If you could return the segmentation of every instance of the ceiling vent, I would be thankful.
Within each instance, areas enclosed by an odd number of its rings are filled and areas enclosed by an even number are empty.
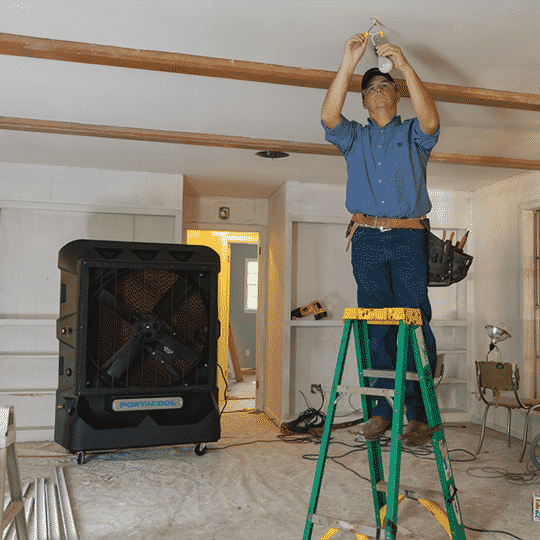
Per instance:
[[[272,159],[272,160],[281,158],[285,158],[289,156],[289,154],[284,152],[278,151],[272,151],[268,150],[266,151],[261,151],[256,153],[257,156],[264,158],[268,158]]]

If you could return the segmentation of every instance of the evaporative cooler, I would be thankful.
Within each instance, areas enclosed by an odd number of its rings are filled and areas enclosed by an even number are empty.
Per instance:
[[[203,453],[207,443],[220,438],[220,420],[217,385],[217,341],[220,333],[217,309],[217,285],[220,263],[218,253],[204,246],[84,240],[76,240],[63,247],[58,254],[61,277],[60,317],[57,323],[57,335],[59,342],[59,384],[56,396],[55,441],[77,455],[77,462],[84,462],[85,451],[134,447],[196,443],[196,453]]]

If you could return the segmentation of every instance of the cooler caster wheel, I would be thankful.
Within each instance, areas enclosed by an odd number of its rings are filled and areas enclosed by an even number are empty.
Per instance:
[[[201,456],[205,454],[207,450],[207,448],[206,443],[200,443],[196,445],[194,450],[196,455]]]
[[[76,453],[76,459],[78,464],[81,465],[85,463],[86,461],[86,455],[84,451],[80,451]]]

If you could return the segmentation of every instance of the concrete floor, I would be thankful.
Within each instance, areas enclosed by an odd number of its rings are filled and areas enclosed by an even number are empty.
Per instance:
[[[30,482],[30,497],[34,479],[44,477],[54,484],[54,467],[63,466],[80,540],[298,540],[302,538],[319,447],[312,442],[284,442],[278,438],[279,430],[264,414],[253,411],[231,411],[222,415],[222,440],[209,445],[207,453],[199,457],[193,452],[193,445],[127,450],[91,455],[85,464],[77,465],[75,458],[53,442],[17,443],[17,454],[22,483]],[[481,455],[477,458],[470,454],[478,444],[479,426],[472,424],[448,424],[445,428],[464,524],[468,527],[502,532],[480,532],[466,530],[467,540],[491,540],[515,538],[529,540],[540,538],[540,522],[532,521],[532,491],[540,491],[540,477],[534,477],[532,483],[508,475],[527,471],[527,463],[519,463],[520,445],[517,439],[509,449],[503,434],[488,430]],[[374,519],[370,483],[333,461],[328,459],[318,510],[321,514],[374,526]],[[398,525],[413,534],[402,538],[440,540],[450,537],[428,511],[416,501],[407,499],[399,506]],[[436,466],[427,450],[419,455],[403,453],[401,483],[440,490]],[[370,477],[366,452],[358,449],[359,443],[348,429],[335,430],[329,456],[343,456],[337,460],[363,477]],[[312,540],[355,540],[355,535],[341,530],[332,536],[327,527],[315,526]],[[383,452],[383,461],[387,472],[389,453]],[[312,460],[303,459],[307,455],[313,456]]]

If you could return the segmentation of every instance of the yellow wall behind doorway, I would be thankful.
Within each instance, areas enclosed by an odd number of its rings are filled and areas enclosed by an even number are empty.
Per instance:
[[[229,330],[230,269],[230,243],[259,243],[259,233],[253,232],[214,231],[198,230],[187,230],[186,243],[194,245],[203,245],[214,249],[220,257],[221,267],[218,279],[218,315],[221,325],[221,335],[218,341],[218,363],[222,370],[227,382],[229,378],[228,348]],[[220,404],[224,402],[225,382],[218,367],[218,384]]]

